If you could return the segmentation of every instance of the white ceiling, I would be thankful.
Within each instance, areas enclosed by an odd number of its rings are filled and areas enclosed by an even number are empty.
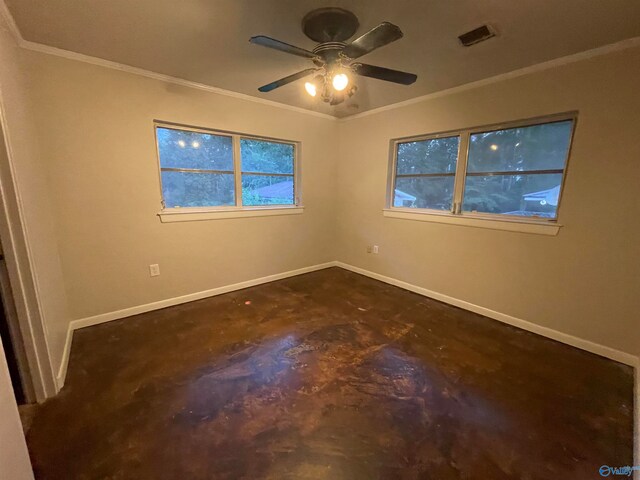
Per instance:
[[[460,85],[640,35],[640,0],[634,0],[232,0],[6,0],[24,39],[204,84],[342,117]],[[309,10],[325,6],[338,6],[351,10],[358,16],[361,26],[356,37],[383,21],[391,21],[403,30],[405,37],[364,57],[362,61],[418,74],[417,83],[407,87],[365,78],[359,78],[359,92],[348,102],[338,107],[330,107],[308,96],[301,80],[269,93],[259,93],[257,87],[310,66],[309,60],[249,44],[248,38],[261,33],[310,50],[316,45],[301,32],[300,21]],[[456,36],[488,22],[500,32],[498,37],[469,48],[460,46]]]

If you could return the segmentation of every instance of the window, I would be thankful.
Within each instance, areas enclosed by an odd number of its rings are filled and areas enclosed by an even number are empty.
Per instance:
[[[157,138],[160,161],[163,198],[165,208],[204,207],[226,206],[235,204],[234,185],[234,169],[232,137],[198,132],[157,127]]]
[[[576,115],[567,114],[488,128],[477,128],[442,134],[394,141],[388,210],[443,214],[451,216],[548,223],[556,221]]]
[[[173,213],[197,210],[226,211],[247,209],[296,207],[297,203],[296,143],[254,137],[237,134],[155,123],[160,170],[163,211]]]
[[[462,207],[462,211],[556,219],[564,170],[569,150],[573,121],[567,120],[558,122],[475,133],[470,135],[466,176]]]
[[[393,206],[398,207],[423,208],[441,210],[448,210],[452,209],[455,176],[459,145],[459,136],[444,137],[398,143],[397,148],[396,177]]]
[[[294,205],[294,144],[282,143],[246,138],[242,138],[240,142],[242,163],[242,199],[244,205]]]

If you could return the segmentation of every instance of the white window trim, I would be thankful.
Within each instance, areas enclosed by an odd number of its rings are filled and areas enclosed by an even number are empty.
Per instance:
[[[391,139],[386,204],[382,214],[386,217],[491,229],[556,236],[562,226],[558,221],[566,177],[577,120],[577,112],[567,112],[528,119],[417,136]],[[469,139],[473,133],[555,122],[572,119],[573,124],[566,161],[563,172],[557,211],[555,219],[514,216],[476,212],[465,212],[461,210],[467,168]],[[450,211],[430,209],[406,208],[393,206],[395,194],[396,174],[398,144],[407,142],[450,137],[460,137],[455,179],[452,207]]]
[[[293,206],[287,206],[247,207],[239,208],[235,207],[231,207],[224,209],[211,209],[191,208],[177,209],[179,208],[166,209],[158,213],[162,223],[169,223],[191,221],[213,220],[239,218],[269,216],[293,215],[304,213],[304,207],[292,205]]]
[[[301,214],[305,211],[302,203],[301,172],[300,160],[301,152],[301,142],[241,133],[197,127],[158,120],[154,120],[154,140],[156,144],[156,150],[161,211],[157,214],[162,223],[167,223],[223,219]],[[157,128],[164,128],[231,137],[233,152],[233,164],[235,205],[210,207],[178,207],[168,208],[164,207],[164,196],[162,186],[162,171],[159,148],[157,137]],[[285,205],[242,206],[242,166],[240,150],[240,139],[251,139],[288,144],[294,146],[294,171],[292,176],[294,183],[294,205]]]
[[[538,221],[515,220],[511,217],[502,219],[493,217],[489,218],[479,215],[442,213],[433,211],[425,212],[416,212],[416,210],[395,208],[391,209],[384,208],[382,213],[385,217],[436,223],[465,226],[498,230],[555,236],[559,231],[562,226],[556,222],[543,223]]]

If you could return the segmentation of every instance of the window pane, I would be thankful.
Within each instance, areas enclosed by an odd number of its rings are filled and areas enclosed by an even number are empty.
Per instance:
[[[537,215],[543,217],[552,218],[556,217],[562,179],[562,174],[525,174],[521,175],[471,176],[466,178],[463,206],[463,211],[528,216]]]
[[[157,139],[161,168],[178,168],[201,169],[233,171],[233,150],[231,137],[157,127]]]
[[[397,161],[397,174],[440,173],[455,173],[458,150],[459,137],[450,137],[403,143],[398,144]]]
[[[162,182],[163,196],[166,208],[181,207],[203,207],[229,205],[235,205],[234,192],[234,174],[193,173],[166,171],[162,171]]]
[[[278,176],[256,175],[250,175],[242,174],[242,193],[243,205],[247,206],[268,205],[278,204],[279,205],[289,205],[294,204],[294,189],[293,176]]]
[[[489,172],[564,169],[568,152],[573,122],[571,120],[552,123],[472,134],[470,138],[468,163],[467,172]]]
[[[241,149],[242,170],[248,172],[273,173],[279,173],[294,174],[294,146],[290,144],[286,144],[252,139],[241,139],[240,143]]]
[[[425,208],[443,210],[450,210],[452,205],[454,185],[454,176],[447,176],[443,177],[397,177],[394,195],[394,207]]]

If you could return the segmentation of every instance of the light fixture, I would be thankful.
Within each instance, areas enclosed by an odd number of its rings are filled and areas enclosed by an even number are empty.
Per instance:
[[[305,89],[310,96],[315,97],[317,93],[317,91],[316,87],[313,83],[309,82],[306,82],[305,85]]]
[[[349,79],[347,75],[343,73],[337,73],[339,74],[334,75],[332,80],[332,84],[334,88],[336,91],[340,91],[344,90],[347,86],[349,82]]]
[[[192,147],[194,148],[198,148],[200,147],[200,143],[197,141],[193,141],[192,143]]]
[[[341,103],[348,97],[352,96],[358,88],[350,82],[349,76],[345,73],[346,69],[339,67],[331,71],[339,73],[332,73],[327,69],[322,69],[322,72],[318,74],[310,81],[304,84],[306,92],[312,97],[320,97],[324,101],[334,105]]]
[[[498,150],[498,146],[496,144],[492,144],[490,147],[491,150],[496,151]]]
[[[326,84],[325,78],[322,74],[317,74],[311,82],[305,82],[305,89],[310,96],[315,97],[318,93],[323,91],[323,89]]]
[[[186,144],[184,140],[178,140],[178,142],[177,142],[180,147],[183,148],[187,145]]]

